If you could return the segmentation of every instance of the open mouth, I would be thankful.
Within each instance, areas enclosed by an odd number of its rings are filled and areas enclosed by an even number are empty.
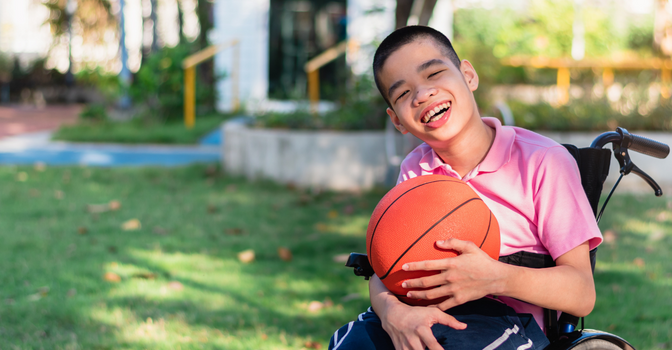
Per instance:
[[[440,119],[449,109],[452,103],[448,102],[437,106],[422,117],[421,120],[424,123],[428,123],[436,121]]]

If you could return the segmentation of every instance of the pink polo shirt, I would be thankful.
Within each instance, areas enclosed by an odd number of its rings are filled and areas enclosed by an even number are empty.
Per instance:
[[[498,119],[485,117],[482,121],[496,130],[494,142],[485,159],[463,178],[440,158],[431,147],[424,143],[413,150],[402,162],[398,183],[417,176],[436,174],[446,175],[463,180],[476,191],[496,217],[500,227],[501,246],[500,255],[505,256],[521,251],[551,255],[554,260],[587,240],[592,250],[602,242],[602,237],[581,184],[580,176],[576,161],[563,146],[550,139],[531,131],[516,127],[502,126]],[[499,297],[519,313],[531,313],[543,330],[543,312],[541,308],[512,298]]]

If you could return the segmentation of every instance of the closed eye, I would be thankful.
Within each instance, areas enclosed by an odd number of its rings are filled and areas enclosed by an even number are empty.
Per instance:
[[[401,95],[399,95],[395,101],[396,102],[404,96],[410,91],[408,90],[404,91]]]
[[[433,73],[428,76],[428,78],[430,78],[436,75],[437,75],[442,72],[446,70],[444,69],[442,70],[440,70]]]

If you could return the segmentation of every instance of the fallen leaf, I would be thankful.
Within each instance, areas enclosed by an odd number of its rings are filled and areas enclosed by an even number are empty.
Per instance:
[[[268,338],[268,336],[264,333],[262,333],[260,337],[261,337],[262,340],[267,340]]]
[[[108,252],[112,253],[116,253],[117,251],[117,250],[116,246],[108,246]]]
[[[60,190],[56,190],[55,189],[54,194],[55,199],[62,200],[64,196],[64,192]]]
[[[68,290],[67,295],[69,297],[74,297],[77,293],[76,289],[73,288]]]
[[[338,211],[334,210],[330,210],[328,214],[328,218],[333,219],[337,218],[338,216]]]
[[[34,169],[39,172],[44,172],[46,169],[46,164],[43,162],[39,161],[34,163]]]
[[[352,205],[348,205],[343,208],[343,213],[347,215],[349,215],[353,213],[354,211],[354,206]]]
[[[232,184],[227,186],[226,187],[226,192],[235,192],[237,190],[237,186]]]
[[[5,299],[5,303],[9,305],[11,305],[15,303],[15,300],[10,298],[6,298],[8,299]]]
[[[82,226],[83,227],[78,227],[77,231],[79,235],[84,235],[88,233],[88,229],[87,228]]]
[[[47,295],[50,289],[48,286],[45,286],[40,288],[39,287],[38,291],[43,297]]]
[[[226,230],[225,228],[225,233],[229,235],[240,235],[244,233],[245,232],[243,229],[239,228],[227,228]]]
[[[130,219],[122,224],[122,229],[126,231],[141,229],[141,224],[139,220],[137,219]]]
[[[333,256],[333,262],[344,263],[348,261],[350,254],[340,254]]]
[[[41,193],[40,192],[39,190],[33,188],[29,190],[29,193],[31,197],[39,197]]]
[[[311,302],[310,302],[307,308],[309,312],[316,312],[324,308],[324,304],[322,302],[318,301],[313,301]]]
[[[218,169],[216,165],[209,165],[205,170],[205,175],[208,176],[213,176],[217,174],[218,173]]]
[[[304,343],[304,346],[309,349],[321,349],[322,345],[322,344],[316,341],[308,341]]]
[[[324,307],[327,308],[333,307],[333,305],[334,305],[332,300],[331,299],[327,297],[323,303]]]
[[[322,223],[319,223],[315,224],[315,227],[318,231],[323,232],[327,231],[328,230],[328,226],[326,224]]]
[[[156,226],[152,229],[153,233],[160,235],[164,235],[168,234],[169,231],[168,230],[163,228],[159,226]]]
[[[117,200],[113,200],[108,203],[109,210],[114,211],[119,210],[121,207],[121,203]]]
[[[106,272],[104,275],[104,280],[109,281],[107,282],[117,283],[121,281],[121,277],[118,275],[112,272]]]
[[[641,258],[636,258],[633,260],[633,264],[638,267],[640,267],[640,268],[645,266],[645,261]]]
[[[355,300],[361,298],[360,294],[356,293],[351,293],[341,298],[341,301],[346,302],[351,300]]]
[[[255,260],[255,255],[254,250],[250,249],[238,253],[238,260],[244,263],[249,263]]]
[[[27,297],[28,300],[31,301],[37,301],[43,298],[42,294],[38,292],[39,293],[32,294]]]
[[[178,281],[172,281],[168,283],[168,288],[179,291],[183,290],[184,288],[183,284]]]
[[[284,261],[291,261],[293,256],[292,255],[291,251],[287,248],[283,247],[279,247],[277,250],[279,257]]]
[[[603,233],[604,242],[610,244],[615,243],[617,239],[617,237],[616,233],[612,230],[608,230]]]
[[[219,210],[218,209],[215,205],[209,204],[207,207],[207,212],[211,214],[215,213]]]
[[[132,276],[134,278],[139,278],[144,279],[153,280],[156,278],[156,274],[148,272],[140,272],[142,273],[137,273]]]

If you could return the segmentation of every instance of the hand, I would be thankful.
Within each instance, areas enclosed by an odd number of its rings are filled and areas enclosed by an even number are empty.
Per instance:
[[[386,320],[381,319],[383,327],[391,338],[396,350],[423,350],[428,347],[431,350],[443,350],[443,348],[437,341],[432,332],[431,327],[438,323],[446,325],[459,330],[465,329],[467,325],[458,321],[453,317],[433,306],[425,307],[414,307],[399,303],[388,309],[386,315]]]
[[[492,259],[472,242],[455,239],[450,239],[443,241],[436,241],[438,248],[457,251],[459,255],[452,258],[406,263],[401,267],[407,271],[440,271],[438,274],[406,281],[401,285],[405,288],[432,288],[430,289],[408,292],[407,297],[412,298],[430,300],[445,297],[450,297],[437,305],[439,309],[444,310],[478,299],[490,294],[498,294],[504,281],[504,274],[501,267],[501,263]]]

